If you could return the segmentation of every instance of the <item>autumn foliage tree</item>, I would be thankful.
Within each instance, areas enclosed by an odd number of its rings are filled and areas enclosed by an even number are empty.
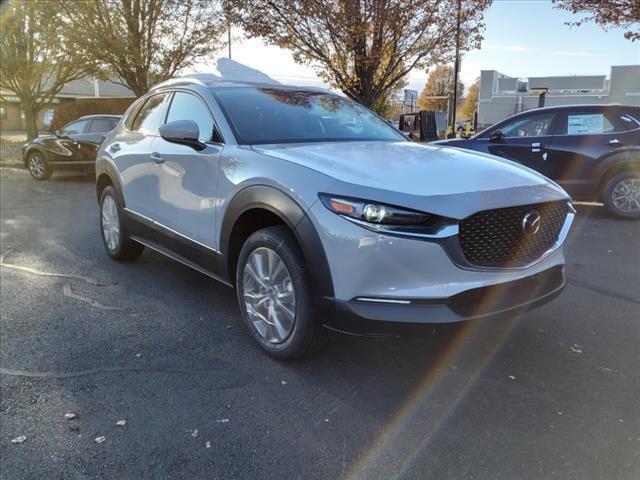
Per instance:
[[[52,102],[67,82],[83,77],[89,70],[87,62],[71,48],[66,40],[62,26],[60,7],[54,2],[43,0],[14,0],[3,2],[1,6],[2,32],[0,43],[0,87],[3,91],[3,97],[16,97],[25,115],[25,124],[29,140],[38,136],[36,119],[38,111]]]
[[[469,119],[473,117],[474,112],[478,110],[478,101],[480,84],[480,80],[478,77],[474,82],[469,88],[464,103],[460,112],[465,119]]]
[[[418,106],[423,110],[446,111],[448,106],[448,98],[428,98],[433,96],[446,97],[449,93],[453,93],[454,79],[454,67],[447,65],[437,65],[430,74],[417,102]],[[461,100],[464,92],[464,86],[462,82],[458,82],[457,89],[457,98]]]
[[[223,46],[222,33],[226,31],[227,17],[224,3],[214,0],[85,0],[81,2],[66,0],[66,8],[68,35],[78,50],[90,62],[98,66],[105,75],[114,77],[116,82],[128,87],[138,96],[145,93],[156,83],[175,76],[182,70],[205,58]]]
[[[452,59],[455,40],[457,1],[447,0],[245,0],[241,24],[249,34],[263,38],[269,43],[291,50],[296,61],[313,66],[318,74],[333,87],[342,90],[346,95],[364,105],[382,111],[389,95],[403,85],[405,77],[413,68],[426,68],[430,65],[447,62]],[[465,50],[477,47],[482,39],[483,15],[492,0],[467,0],[462,2],[461,23],[461,49]]]
[[[582,14],[584,17],[574,22],[570,22],[571,25],[579,26],[586,22],[593,21],[605,29],[609,27],[619,27],[628,29],[623,36],[628,39],[634,41],[640,41],[640,0],[553,0],[553,3],[560,9],[566,10],[574,14]]]

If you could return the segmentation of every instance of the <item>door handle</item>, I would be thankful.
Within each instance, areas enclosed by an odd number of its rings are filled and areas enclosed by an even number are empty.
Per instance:
[[[531,144],[532,152],[540,152],[542,148],[544,148],[542,144],[538,142],[535,142]]]
[[[622,145],[623,143],[618,138],[614,138],[608,142],[610,146],[611,145]]]
[[[115,153],[121,150],[121,148],[119,144],[117,143],[112,143],[109,148],[111,152]]]
[[[160,154],[156,152],[155,152],[150,155],[150,159],[155,163],[153,164],[160,164],[164,162],[164,160]]]

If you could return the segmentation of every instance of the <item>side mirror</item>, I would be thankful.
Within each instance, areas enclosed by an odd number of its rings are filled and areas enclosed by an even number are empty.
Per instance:
[[[489,137],[489,141],[492,143],[502,143],[504,139],[504,135],[503,134],[500,130],[495,130],[497,131],[492,132]]]
[[[161,137],[168,142],[189,146],[198,151],[205,149],[205,144],[199,141],[199,126],[192,120],[181,120],[179,121],[173,121],[161,126],[159,132]]]

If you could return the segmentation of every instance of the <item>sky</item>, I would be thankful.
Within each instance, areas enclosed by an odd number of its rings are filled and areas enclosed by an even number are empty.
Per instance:
[[[606,32],[594,23],[585,24],[579,27],[566,27],[565,22],[579,18],[567,12],[553,8],[551,2],[546,0],[495,0],[485,15],[485,33],[481,49],[463,53],[460,77],[467,87],[479,76],[481,70],[495,69],[507,75],[522,78],[533,76],[602,74],[609,75],[611,65],[640,64],[640,42],[632,42],[623,38],[624,29],[610,29]],[[242,31],[235,31],[232,46],[232,59],[263,72],[282,83],[302,85],[326,86],[311,67],[295,63],[290,53],[280,48],[266,45],[259,39],[244,39]],[[428,72],[415,70],[409,75],[407,88],[421,91],[428,76]]]

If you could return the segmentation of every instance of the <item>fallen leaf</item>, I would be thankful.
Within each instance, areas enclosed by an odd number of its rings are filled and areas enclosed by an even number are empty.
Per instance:
[[[287,385],[288,383],[288,381],[286,380],[282,380],[281,383],[283,385]]]
[[[195,438],[198,436],[198,429],[194,429],[191,433],[191,436]]]
[[[69,430],[74,431],[79,431],[80,429],[80,425],[76,424],[72,424],[68,426]]]
[[[64,416],[65,419],[69,420],[74,419],[79,417],[80,416],[76,413],[65,413]]]
[[[508,378],[512,380],[515,380],[516,378],[515,376],[511,375],[509,375]]]
[[[94,439],[95,443],[100,444],[106,441],[106,438],[103,436],[99,436]]]
[[[205,444],[205,448],[209,449],[210,447],[211,449],[211,443],[210,441],[206,441]]]
[[[138,358],[139,358],[143,355],[142,354],[138,353],[134,355]]]
[[[573,344],[570,348],[570,351],[581,354],[583,353],[581,348],[582,348],[581,346],[577,344]]]
[[[228,423],[229,421],[229,419],[228,418],[224,418],[222,419],[216,420],[215,423]]]
[[[28,438],[24,435],[21,435],[11,440],[11,443],[15,444],[19,444],[24,443],[27,439]]]
[[[125,426],[127,424],[127,420],[125,419],[121,420],[120,420],[115,423],[116,426]]]

